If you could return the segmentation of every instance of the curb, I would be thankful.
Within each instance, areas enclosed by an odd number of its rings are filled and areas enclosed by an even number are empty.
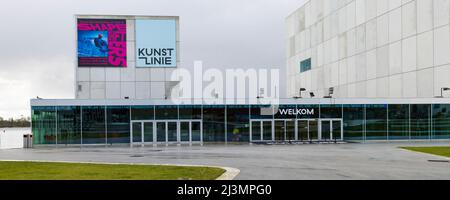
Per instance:
[[[38,162],[45,163],[63,163],[84,164],[96,164],[117,165],[134,165],[155,166],[168,166],[189,167],[205,167],[216,168],[220,168],[225,170],[225,172],[217,178],[214,180],[233,180],[240,172],[240,170],[236,168],[226,167],[217,166],[201,165],[195,165],[173,164],[158,164],[136,163],[119,163],[97,162],[89,162],[67,161],[58,161],[38,160],[0,160],[0,161],[13,162],[35,162],[40,163]]]
[[[423,152],[417,151],[406,149],[399,147],[397,148],[406,152],[419,154],[424,155],[430,156],[431,157],[435,157],[437,159],[445,160],[449,160],[450,162],[450,158],[445,156],[439,155]]]

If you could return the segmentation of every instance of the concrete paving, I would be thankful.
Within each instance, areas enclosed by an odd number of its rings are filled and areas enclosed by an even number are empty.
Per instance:
[[[0,160],[32,160],[65,161],[128,163],[170,164],[193,165],[211,165],[238,168],[240,172],[236,179],[264,179],[275,180],[292,179],[296,180],[325,179],[361,179],[365,180],[382,179],[417,179],[421,180],[434,179],[441,179],[450,180],[450,162],[430,162],[430,160],[448,160],[447,158],[399,149],[398,146],[439,146],[450,145],[450,142],[397,142],[395,143],[376,143],[326,144],[294,145],[221,145],[150,147],[94,147],[72,148],[48,148],[0,150]]]

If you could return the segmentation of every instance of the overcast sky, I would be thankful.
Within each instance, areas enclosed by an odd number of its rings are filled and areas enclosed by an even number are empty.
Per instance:
[[[280,87],[285,87],[285,40],[286,31],[285,24],[285,17],[302,5],[305,0],[17,0],[11,1],[3,0],[0,9],[0,23],[2,27],[0,31],[0,116],[4,118],[26,116],[30,115],[29,100],[37,96],[45,98],[74,98],[74,66],[76,55],[75,44],[75,14],[113,14],[136,15],[171,15],[180,16],[181,60],[181,67],[191,68],[195,60],[204,60],[204,68],[223,68],[276,67],[281,69]]]

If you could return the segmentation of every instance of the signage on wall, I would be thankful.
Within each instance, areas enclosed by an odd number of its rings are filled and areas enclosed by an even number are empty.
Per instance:
[[[174,19],[140,19],[136,21],[136,27],[135,25],[136,33],[136,67],[176,67],[177,61],[177,56],[176,39],[177,41],[176,20]]]
[[[78,47],[77,51],[78,57],[78,67],[127,67],[126,29],[126,20],[118,19],[78,19],[77,26],[78,42]]]
[[[279,114],[284,115],[314,115],[314,109],[295,109],[291,108],[293,109],[279,109],[278,112]]]

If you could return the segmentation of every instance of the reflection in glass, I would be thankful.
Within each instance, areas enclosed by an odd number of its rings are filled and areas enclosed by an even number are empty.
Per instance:
[[[387,140],[387,105],[383,104],[378,104],[376,105],[366,105],[366,139],[369,140]]]
[[[133,143],[141,143],[142,141],[142,123],[140,122],[133,122],[132,125],[132,137]]]
[[[190,128],[189,124],[191,123],[188,122],[180,122],[180,141],[183,142],[189,142],[189,134]]]
[[[295,140],[295,120],[290,120],[286,121],[286,140],[291,141]]]
[[[263,140],[266,141],[270,141],[274,140],[272,138],[272,122],[270,121],[264,121],[263,124]]]
[[[32,115],[31,120],[32,118],[33,144],[56,144],[56,137],[57,139],[56,130],[56,108],[52,106],[36,106],[32,108]]]
[[[144,122],[144,142],[153,142],[153,122]]]
[[[309,122],[309,139],[312,140],[318,140],[318,121],[316,120],[312,120],[310,121]]]
[[[192,122],[191,125],[192,141],[195,142],[200,142],[201,140],[201,123],[199,122]]]
[[[433,105],[433,139],[450,139],[450,104],[445,104],[443,105]]]
[[[168,122],[168,131],[167,135],[168,139],[168,142],[177,142],[177,122]]]
[[[285,139],[285,121],[275,121],[275,140],[278,141],[284,141]]]
[[[57,108],[58,122],[58,131],[57,129],[58,134],[57,139],[58,139],[57,144],[81,144],[81,107],[77,106],[61,106]]]
[[[262,140],[261,125],[261,121],[253,121],[252,124],[252,140],[255,141],[260,141]]]
[[[298,123],[298,140],[303,141],[307,141],[308,139],[308,121],[306,120],[300,120],[296,123]]]
[[[82,133],[83,139],[82,137],[83,144],[106,144],[106,138],[105,115],[105,107],[103,106],[88,106],[84,107],[83,105],[82,110],[82,117],[83,121],[82,128],[83,129]]]
[[[431,110],[431,105],[427,104],[421,104],[419,105],[411,105],[411,117],[410,121],[411,131],[411,139],[429,139],[431,135],[431,118],[430,114]]]
[[[336,140],[341,140],[341,121],[337,120],[333,120],[332,123],[332,130],[333,132],[332,131],[333,138],[331,139]]]
[[[389,140],[397,140],[410,139],[409,124],[409,105],[405,104],[401,105],[401,104],[397,105],[389,105]]]
[[[166,123],[164,122],[157,122],[157,142],[166,142]]]
[[[363,140],[364,126],[364,105],[343,105],[343,109],[344,137],[345,140]]]
[[[108,106],[107,109],[107,140],[109,144],[120,143],[129,143],[130,131],[130,108],[127,106],[111,106],[113,107]]]
[[[330,140],[331,132],[331,122],[328,120],[324,120],[322,121],[321,122],[321,140]]]

